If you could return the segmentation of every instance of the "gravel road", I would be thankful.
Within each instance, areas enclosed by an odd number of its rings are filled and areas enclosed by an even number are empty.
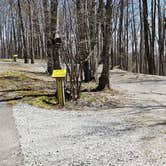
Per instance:
[[[121,92],[119,94],[113,97],[123,102],[123,106],[102,111],[77,111],[47,110],[34,107],[26,104],[21,103],[13,107],[13,112],[20,137],[21,146],[24,157],[24,166],[107,166],[166,166],[166,103],[166,77],[138,75],[115,70],[111,72],[111,86]]]
[[[17,132],[13,116],[12,115],[12,111],[11,107],[6,106],[6,104],[4,103],[0,103],[0,166],[22,166],[23,164],[23,157],[21,151],[19,139],[18,132]]]

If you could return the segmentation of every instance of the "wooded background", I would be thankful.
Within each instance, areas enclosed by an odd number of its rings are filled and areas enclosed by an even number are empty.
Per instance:
[[[70,78],[70,88],[74,96],[79,96],[82,79],[87,82],[93,79],[97,79],[97,70],[100,63],[103,66],[97,89],[95,90],[101,90],[109,85],[109,70],[115,67],[122,69],[140,73],[166,75],[166,0],[0,0],[0,58],[12,58],[12,54],[18,54],[19,58],[23,58],[25,63],[29,62],[34,63],[34,59],[43,59],[47,60],[47,71],[51,74],[53,69],[57,69],[66,67]]]

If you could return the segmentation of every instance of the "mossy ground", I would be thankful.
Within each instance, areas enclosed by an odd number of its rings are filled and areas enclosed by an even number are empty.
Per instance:
[[[48,94],[54,94],[55,92],[56,86],[55,79],[53,79],[45,73],[38,71],[40,72],[33,71],[33,64],[31,69],[25,65],[19,62],[17,63],[5,63],[4,61],[5,69],[3,73],[1,70],[0,77],[0,94],[1,92],[0,100],[3,99],[12,99],[20,97],[23,101],[38,107],[50,109],[55,108],[60,108],[62,107],[58,106],[57,99],[54,97],[49,97]],[[97,86],[97,82],[94,81],[90,81],[92,82],[82,84],[82,89],[87,89],[87,92],[85,92],[81,93],[80,98],[79,100],[75,101],[67,101],[65,107],[65,108],[69,109],[70,108],[74,109],[86,107],[96,107],[94,108],[101,107],[106,105],[110,106],[113,102],[111,96],[118,94],[118,91],[116,91],[112,89],[106,89],[101,92],[91,92],[91,89],[93,89]],[[7,103],[14,105],[13,104],[19,103],[19,100],[12,100]]]
[[[54,93],[55,89],[55,82],[53,81],[43,81],[43,80],[36,77],[35,74],[30,74],[26,72],[15,70],[16,71],[12,71],[8,70],[10,71],[6,71],[0,74],[0,88],[1,94],[0,99],[8,100],[11,99],[11,101],[9,101],[9,104],[13,104],[11,105],[18,103],[17,98],[23,96],[23,98],[27,96],[35,96],[33,97],[27,97],[25,101],[36,101],[34,102],[29,102],[35,105],[43,107],[45,103],[46,106],[48,106],[52,104],[48,102],[52,100],[44,100],[44,97],[38,98],[37,96],[39,95],[40,97],[43,93],[43,96],[52,93]],[[45,102],[48,101],[47,103]],[[43,100],[43,104],[42,102]]]
[[[26,102],[31,105],[46,109],[52,109],[59,108],[57,100],[55,97],[41,96],[34,98],[26,98],[25,97],[24,102]]]
[[[0,62],[12,62],[12,59],[0,59]]]

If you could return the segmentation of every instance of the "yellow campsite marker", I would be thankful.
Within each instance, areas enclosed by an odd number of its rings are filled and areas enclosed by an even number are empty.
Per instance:
[[[65,104],[65,99],[64,86],[64,82],[66,75],[66,70],[53,70],[52,77],[55,78],[56,78],[57,90],[58,101],[60,105],[64,106]]]
[[[53,70],[52,77],[59,78],[67,77],[66,76],[66,70]]]
[[[13,61],[16,62],[17,62],[18,55],[16,54],[14,55],[13,56]]]

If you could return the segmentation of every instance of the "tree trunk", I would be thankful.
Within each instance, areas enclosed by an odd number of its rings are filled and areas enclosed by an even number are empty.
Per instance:
[[[161,8],[161,4],[160,0],[158,0],[158,34],[159,38],[158,42],[158,46],[159,52],[158,50],[159,54],[159,75],[164,75],[164,62],[163,64],[164,58],[164,38],[165,34],[164,36],[165,31],[164,24],[164,20],[162,24],[162,21]]]
[[[18,0],[18,5],[19,19],[19,26],[21,27],[23,42],[23,52],[24,56],[23,54],[24,58],[24,63],[28,63],[28,56],[27,49],[26,40],[24,27],[22,15],[21,11],[21,7],[20,0]]]
[[[110,56],[109,51],[111,42],[112,28],[111,26],[112,22],[112,14],[113,6],[112,8],[113,3],[112,5],[112,0],[107,0],[105,8],[106,11],[105,18],[106,16],[105,21],[104,33],[103,44],[103,53],[102,51],[103,60],[102,58],[103,64],[103,69],[101,75],[99,79],[99,84],[97,88],[97,90],[102,90],[106,87],[110,88],[109,87],[109,72],[110,68],[109,63]]]
[[[87,46],[88,46],[87,39],[87,32],[88,30],[85,14],[87,14],[86,11],[86,1],[77,0],[76,2],[77,14],[77,27],[78,35],[77,33],[78,39],[78,48],[80,55],[80,61],[84,62],[83,63],[84,79],[85,82],[89,82],[91,79],[91,72],[90,68],[89,59],[87,59],[88,56],[90,52]]]
[[[148,16],[148,11],[147,0],[142,0],[143,8],[143,19],[144,31],[144,35],[145,49],[145,53],[147,57],[148,65],[148,70],[149,74],[153,74],[151,75],[155,74],[155,67],[154,60],[150,53],[149,40],[149,31]]]
[[[57,16],[58,4],[58,0],[51,0],[51,13],[50,24],[49,39],[47,43],[47,47],[48,49],[47,53],[48,57],[47,69],[49,74],[51,74],[53,69],[58,69],[62,68],[60,67],[59,50],[59,42],[58,44],[56,39],[57,29]]]
[[[123,64],[122,66],[123,58],[123,52],[122,39],[123,25],[123,17],[124,13],[123,15],[124,7],[124,0],[120,0],[120,15],[119,22],[118,37],[118,45],[117,43],[118,47],[118,64],[121,69],[123,69]]]
[[[29,18],[29,26],[30,30],[29,43],[29,52],[31,60],[32,65],[34,63],[34,59],[33,44],[33,39],[32,24],[32,19],[31,4],[31,0],[28,0],[28,8],[29,12],[28,10]]]

